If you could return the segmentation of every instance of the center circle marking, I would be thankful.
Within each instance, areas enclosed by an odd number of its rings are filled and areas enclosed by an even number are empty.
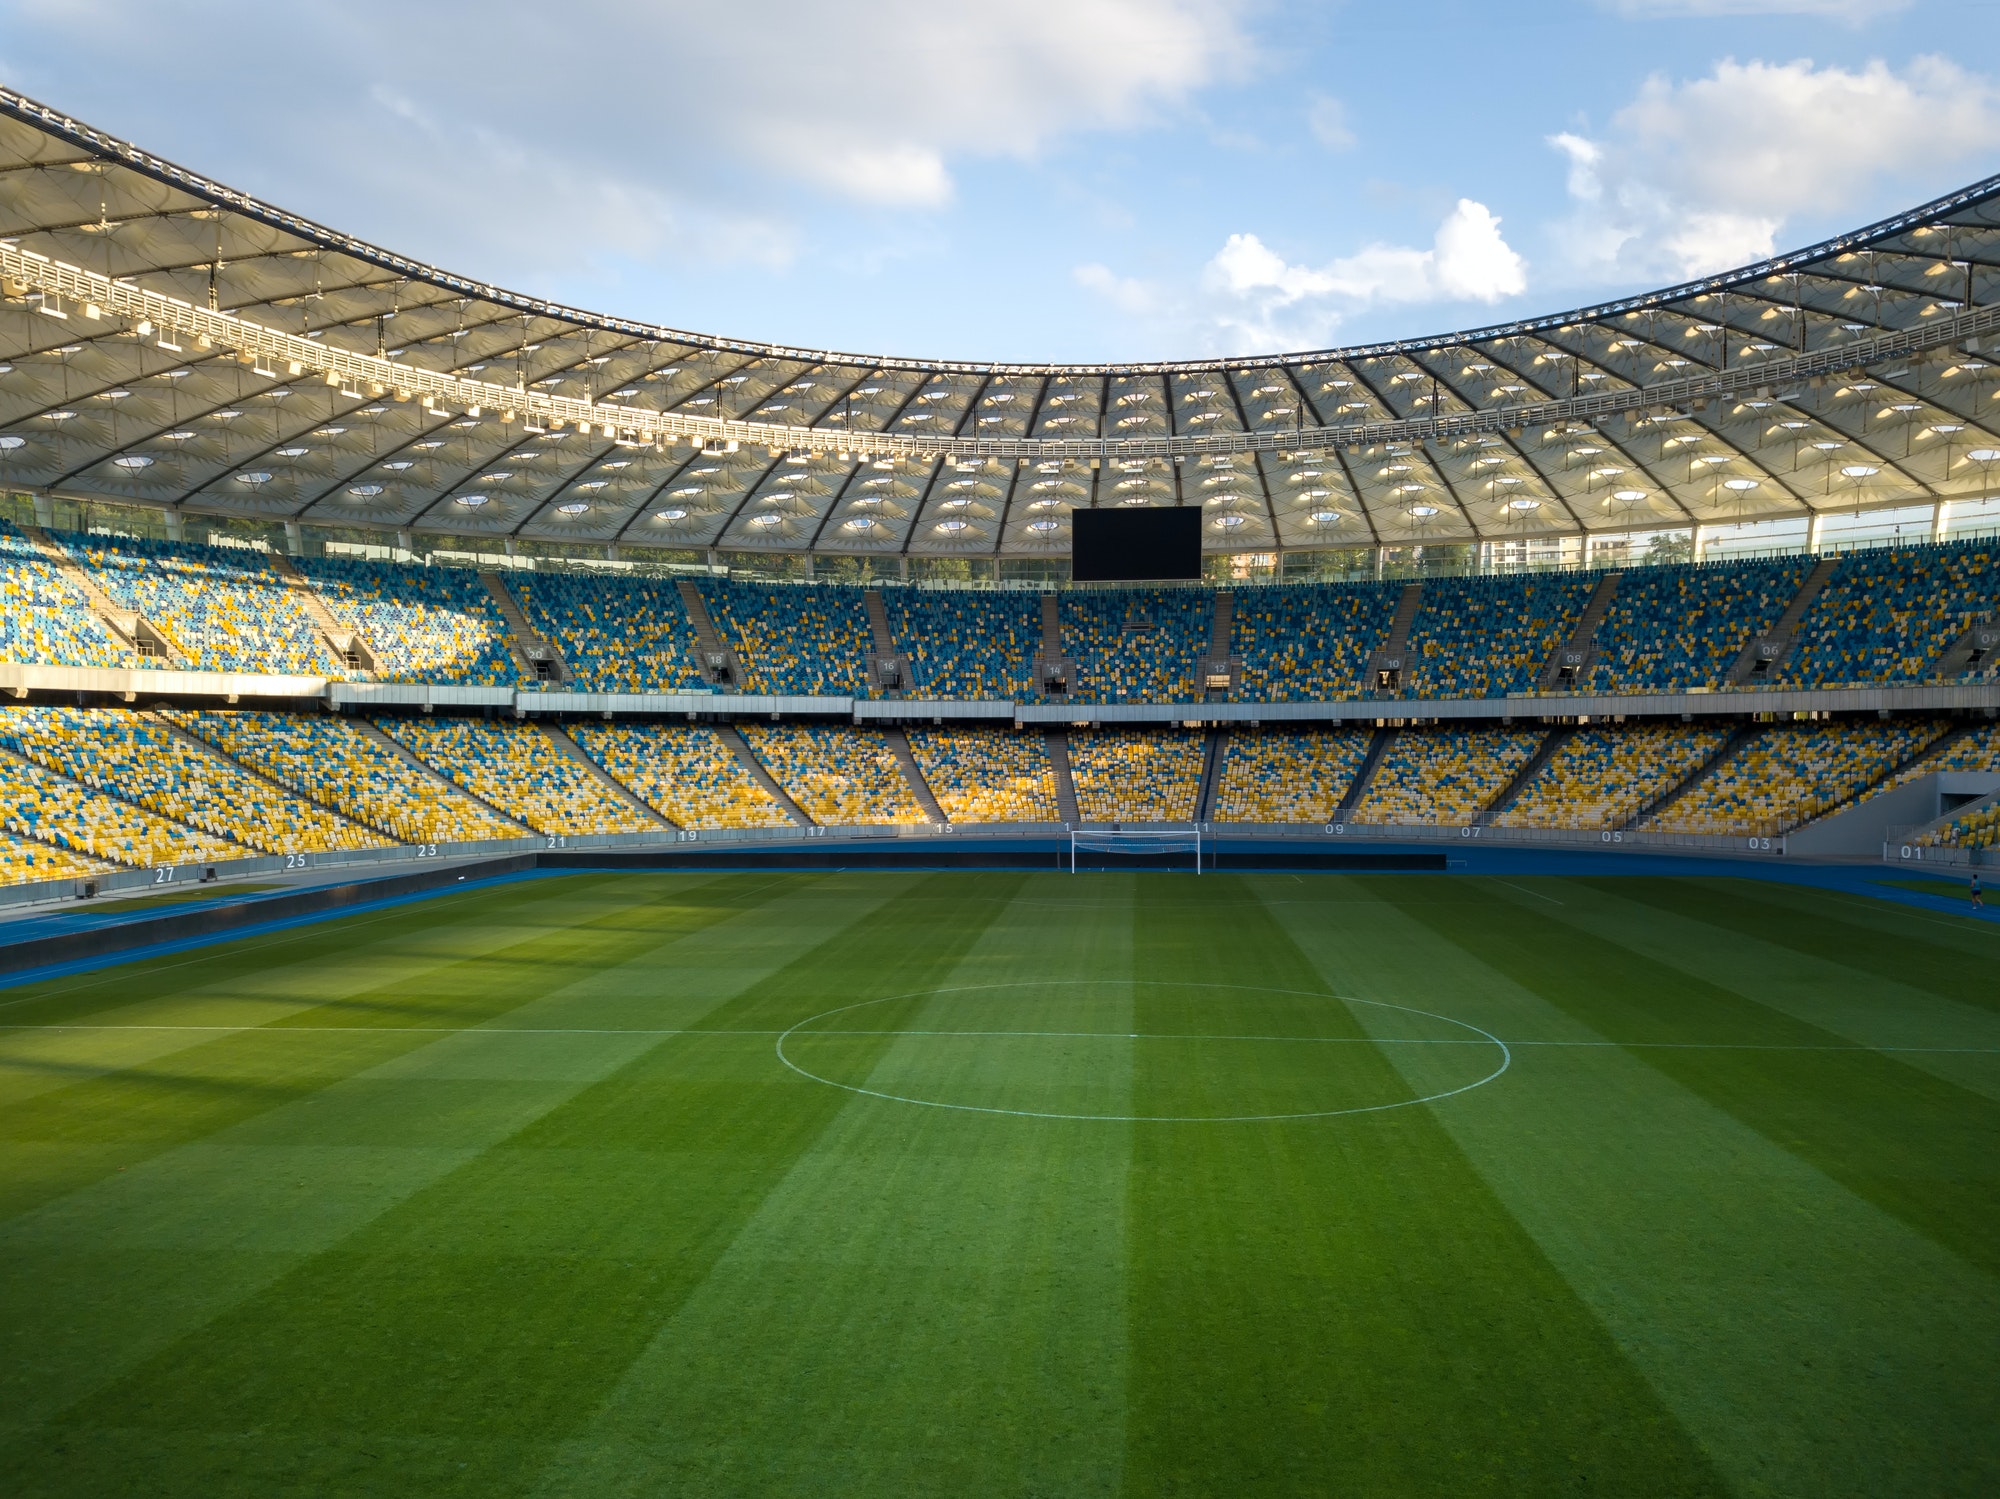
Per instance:
[[[1121,980],[1053,980],[974,985],[915,991],[869,999],[831,1008],[798,1021],[776,1037],[776,1059],[800,1077],[862,1096],[924,1107],[1024,1118],[1130,1123],[1246,1123],[1325,1118],[1388,1111],[1455,1097],[1496,1080],[1511,1067],[1512,1053],[1503,1040],[1470,1022],[1408,1006],[1337,995],[1253,985],[1164,983],[1160,987],[1230,991],[1324,999],[1428,1018],[1467,1031],[1499,1051],[1499,1063],[1490,1072],[1469,1083],[1417,1097],[1335,1109],[1260,1114],[1162,1115],[1075,1113],[1006,1108],[913,1097],[842,1082],[809,1070],[787,1053],[787,1042],[804,1036],[855,1034],[851,1032],[809,1030],[817,1022],[877,1005],[940,995],[973,994],[1012,989],[1110,985]],[[882,1032],[887,1035],[976,1036],[1086,1036],[1101,1039],[1128,1039],[1295,1042],[1301,1044],[1324,1044],[1349,1038],[1257,1036],[1185,1036],[1111,1033],[953,1032]],[[1401,1040],[1379,1044],[1464,1045],[1478,1042]],[[1351,1039],[1358,1044],[1374,1040],[1365,1036]]]

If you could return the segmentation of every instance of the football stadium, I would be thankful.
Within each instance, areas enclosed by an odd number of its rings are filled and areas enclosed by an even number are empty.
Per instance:
[[[0,1482],[11,1495],[1946,1495],[2000,1491],[2000,938],[1976,896],[2000,827],[2000,177],[1794,252],[1652,293],[1468,331],[1291,355],[1109,365],[950,362],[766,345],[605,316],[466,278],[277,208],[15,92],[0,95]]]

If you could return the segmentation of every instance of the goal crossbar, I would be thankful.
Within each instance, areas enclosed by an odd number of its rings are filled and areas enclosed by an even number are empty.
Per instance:
[[[1203,873],[1203,834],[1198,827],[1176,829],[1108,830],[1071,830],[1070,835],[1070,873],[1078,873],[1078,856],[1081,851],[1140,857],[1159,854],[1193,853],[1196,874]]]

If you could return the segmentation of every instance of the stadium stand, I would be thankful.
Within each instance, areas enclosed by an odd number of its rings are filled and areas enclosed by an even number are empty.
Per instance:
[[[844,726],[804,725],[743,725],[742,734],[769,773],[813,820],[823,825],[921,824],[925,819],[893,752],[878,737]]]
[[[1030,665],[1040,642],[1039,602],[1035,594],[1018,591],[952,591],[909,587],[881,590],[893,640],[912,658],[913,697],[1006,700],[1029,692]]]
[[[986,728],[909,730],[910,751],[950,823],[1055,823],[1063,821],[1057,804],[1054,770],[1043,735]]]
[[[871,640],[861,588],[835,585],[764,585],[705,578],[697,584],[720,636],[736,649],[745,666],[746,691],[787,695],[868,695],[865,664]]]
[[[1747,740],[1708,775],[1647,821],[1647,827],[1667,832],[1775,836],[1842,804],[1944,733],[1948,726],[1937,720],[1866,721],[1776,724]]]
[[[1072,590],[1060,598],[1063,651],[1077,664],[1078,678],[1068,694],[1072,700],[1093,702],[1200,701],[1196,675],[1207,646],[1213,594],[1205,589],[1115,589]]]
[[[112,871],[116,866],[101,859],[63,847],[55,847],[5,831],[0,833],[0,885],[18,885],[88,877]]]
[[[377,726],[460,787],[543,835],[619,834],[653,830],[654,825],[636,809],[614,796],[589,769],[558,750],[536,725],[525,722],[450,718],[378,719]]]
[[[239,846],[274,853],[383,847],[389,840],[256,777],[215,752],[188,740],[162,719],[144,712],[25,705],[0,713],[0,744],[49,770],[155,814],[157,818],[211,835],[212,852],[190,852],[188,859],[244,856]],[[162,849],[175,842],[172,828],[159,833]],[[151,862],[188,862],[155,858]]]
[[[1584,688],[1602,692],[1667,692],[1722,685],[1731,663],[1748,639],[1777,621],[1811,569],[1811,559],[1789,559],[1630,569],[1621,576],[1617,593],[1593,637],[1597,654]]]
[[[1698,767],[1727,741],[1726,729],[1696,725],[1632,726],[1623,728],[1582,728],[1555,751],[1510,807],[1493,819],[1497,826],[1596,830],[1622,828],[1636,813]]]
[[[0,740],[11,753],[0,754],[0,796],[8,831],[90,860],[147,868],[248,857],[255,851],[157,814],[89,784],[61,775],[24,756],[11,732],[18,710],[9,710],[0,721]],[[68,871],[40,872],[56,865],[30,860],[20,879],[63,878]]]
[[[1427,580],[1407,649],[1402,695],[1425,697],[1497,697],[1535,690],[1540,672],[1582,612],[1597,582],[1597,573],[1552,573]]]
[[[339,621],[366,640],[376,659],[375,677],[389,681],[442,681],[501,686],[524,686],[524,674],[509,649],[506,623],[476,572],[441,566],[415,568],[348,558],[297,558],[296,564]]]
[[[1233,696],[1252,701],[1329,701],[1356,697],[1362,692],[1369,655],[1386,640],[1401,587],[1376,584],[1288,584],[1236,588],[1233,647],[1242,662],[1242,683]]]
[[[563,573],[523,573],[509,579],[531,624],[546,638],[558,644],[569,672],[568,686],[580,691],[639,693],[699,689],[703,681],[694,663],[694,633],[672,581],[646,578],[604,578]]]
[[[1211,815],[1214,821],[1253,823],[1323,823],[1331,821],[1365,757],[1373,731],[1364,728],[1310,732],[1269,730],[1234,732],[1227,737]]]
[[[20,530],[0,520],[0,661],[105,667],[129,664],[125,648],[111,635],[83,598]]]
[[[571,730],[578,744],[614,777],[680,828],[703,830],[725,828],[778,828],[791,826],[784,811],[718,740],[713,730],[701,726],[581,724]]]
[[[92,534],[50,533],[117,605],[137,612],[181,654],[190,670],[325,674],[336,666],[312,623],[266,555],[259,550]]]
[[[1935,675],[1935,663],[1970,623],[2000,612],[2000,577],[1991,540],[1855,552],[1841,557],[1833,577],[1806,615],[1791,654],[1774,675],[1777,681],[1818,686],[1839,686],[1927,680]],[[1983,669],[1990,674],[1995,664],[1989,660]]]
[[[500,816],[442,776],[422,770],[367,727],[344,718],[245,711],[167,711],[167,718],[253,769],[309,799],[328,803],[345,815],[412,845],[513,838],[526,835],[527,829]]]
[[[1545,735],[1541,730],[1515,729],[1469,730],[1450,728],[1413,728],[1399,731],[1350,816],[1354,822],[1411,825],[1463,825],[1472,823],[1534,754]]]
[[[1187,823],[1195,819],[1203,769],[1203,739],[1199,733],[1177,729],[1148,732],[1103,728],[1071,732],[1069,739],[1072,772],[1080,815],[1086,823]]]

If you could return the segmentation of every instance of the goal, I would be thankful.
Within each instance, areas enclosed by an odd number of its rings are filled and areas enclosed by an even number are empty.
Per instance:
[[[1191,855],[1193,873],[1203,873],[1203,836],[1198,826],[1182,829],[1114,830],[1073,830],[1070,834],[1070,871],[1073,875],[1081,869],[1116,868],[1123,859],[1139,859],[1151,862],[1165,856]]]

